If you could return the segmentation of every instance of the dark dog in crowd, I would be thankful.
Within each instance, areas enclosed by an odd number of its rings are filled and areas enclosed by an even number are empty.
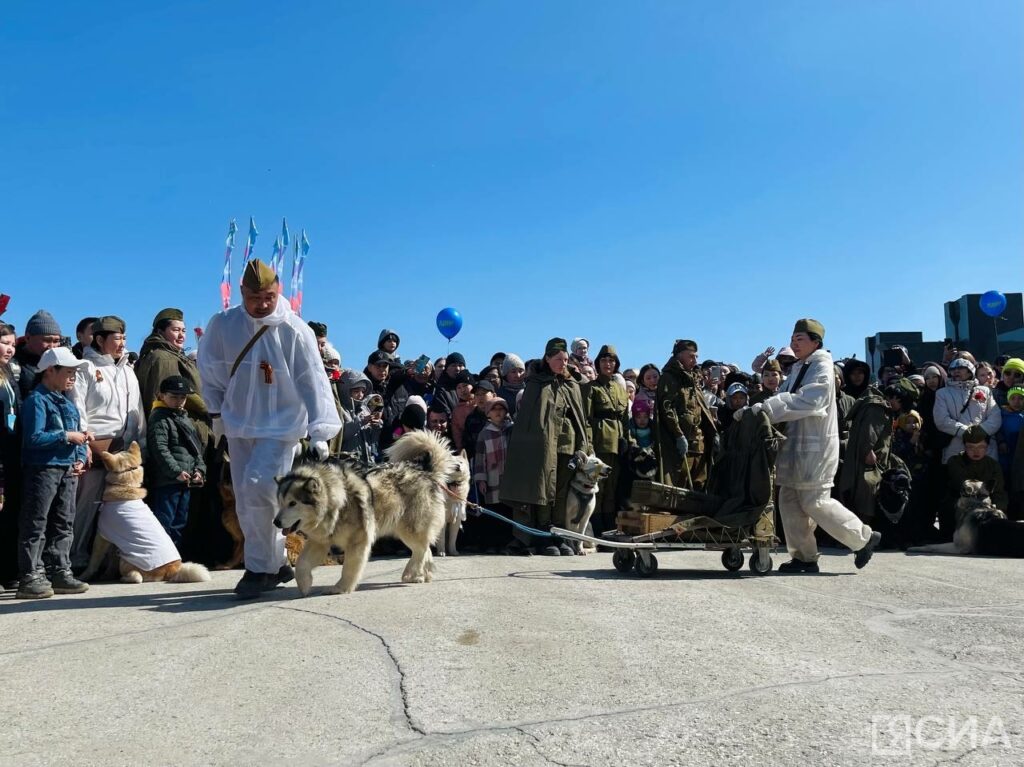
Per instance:
[[[952,543],[916,547],[910,551],[935,553],[972,554],[1019,558],[1024,558],[1024,522],[1009,520],[1004,513],[995,507],[983,482],[975,480],[966,480],[955,508],[957,524]]]

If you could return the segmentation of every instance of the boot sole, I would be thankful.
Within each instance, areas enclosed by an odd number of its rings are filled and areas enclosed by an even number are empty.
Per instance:
[[[89,590],[87,585],[85,588],[61,588],[53,587],[53,594],[61,594],[63,595],[84,593]]]
[[[53,597],[55,592],[51,591],[48,593],[31,593],[17,592],[15,596],[16,599],[44,599]]]

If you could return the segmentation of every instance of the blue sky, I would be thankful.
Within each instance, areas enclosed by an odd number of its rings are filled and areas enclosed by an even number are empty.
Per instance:
[[[552,334],[617,344],[624,363],[664,362],[676,337],[696,337],[703,356],[747,364],[760,348],[786,343],[795,317],[815,316],[826,325],[826,343],[837,356],[863,352],[863,338],[880,330],[923,330],[928,338],[943,337],[942,303],[966,292],[1020,291],[1024,235],[1024,4],[1017,2],[486,2],[26,2],[8,0],[0,6],[0,219],[5,233],[1,291],[13,296],[5,319],[19,325],[39,306],[53,310],[68,332],[83,314],[120,313],[136,348],[162,306],[180,305],[193,327],[217,311],[224,235],[233,216],[243,232],[251,214],[262,231],[256,254],[267,259],[282,216],[311,237],[304,317],[326,321],[347,365],[362,365],[382,326],[399,329],[404,356],[444,353],[446,344],[432,324],[439,308],[460,309],[466,325],[454,345],[479,369],[496,349],[536,356]]]

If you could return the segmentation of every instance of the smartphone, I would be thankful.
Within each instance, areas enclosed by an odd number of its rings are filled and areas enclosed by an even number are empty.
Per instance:
[[[416,359],[415,364],[415,372],[421,374],[425,373],[428,364],[430,364],[430,359],[427,355],[422,355]]]

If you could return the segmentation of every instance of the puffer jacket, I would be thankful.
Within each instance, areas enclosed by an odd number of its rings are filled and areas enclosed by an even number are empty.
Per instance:
[[[184,471],[191,475],[197,471],[206,476],[206,468],[203,458],[203,448],[194,425],[185,409],[170,408],[157,401],[153,406],[147,426],[147,449],[146,474],[150,487],[185,486],[178,479],[178,475]]]
[[[952,440],[944,449],[942,455],[942,463],[946,464],[950,458],[961,453],[964,449],[963,435],[971,425],[980,425],[990,437],[995,437],[1003,423],[1000,409],[996,404],[989,388],[978,384],[976,380],[972,379],[964,382],[947,381],[946,385],[935,392],[935,403],[933,412],[935,425],[939,432],[952,436]],[[988,455],[998,461],[998,447],[995,439],[991,439],[988,448]]]
[[[760,406],[773,423],[787,423],[786,436],[776,461],[776,481],[779,486],[799,490],[826,489],[833,486],[839,459],[839,435],[835,389],[836,382],[831,354],[820,348],[803,361],[794,363],[791,374],[783,383],[778,394],[764,401]],[[794,389],[803,366],[807,367],[798,389]]]

